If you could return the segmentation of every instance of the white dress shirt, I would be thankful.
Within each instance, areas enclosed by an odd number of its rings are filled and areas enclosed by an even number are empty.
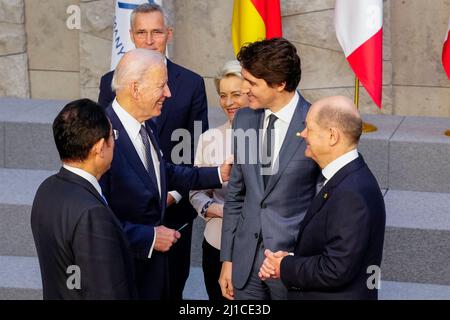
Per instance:
[[[269,117],[272,113],[279,119],[274,122],[274,157],[272,163],[272,168],[278,160],[279,153],[285,138],[291,121],[296,109],[299,99],[299,95],[297,91],[295,91],[295,94],[288,104],[282,108],[282,109],[275,113],[269,109],[265,109],[265,115],[263,127],[263,136],[265,136],[269,121]]]
[[[322,171],[322,173],[326,180],[325,180],[323,185],[324,185],[342,168],[349,163],[359,157],[357,149],[353,149],[329,163]]]
[[[100,195],[104,198],[102,191],[97,179],[92,175],[86,171],[79,168],[77,168],[70,166],[66,164],[63,164],[63,168],[83,178],[92,184],[92,185]]]
[[[216,128],[210,129],[201,134],[198,141],[194,165],[201,167],[210,167],[219,166],[228,158],[232,155],[232,138],[231,123],[229,121]],[[206,221],[204,232],[204,236],[207,242],[216,249],[220,250],[221,240],[222,218],[218,217],[209,217],[205,218],[201,214],[202,209],[205,204],[211,201],[215,203],[223,205],[226,197],[228,182],[222,183],[222,188],[217,189],[190,191],[190,202],[200,217]]]

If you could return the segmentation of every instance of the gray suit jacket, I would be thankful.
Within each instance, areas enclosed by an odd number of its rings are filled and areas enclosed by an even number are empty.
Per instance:
[[[304,129],[304,121],[310,105],[301,95],[278,157],[279,161],[278,172],[270,177],[265,191],[261,171],[261,164],[242,163],[244,159],[254,156],[255,151],[250,148],[239,148],[235,138],[234,145],[235,164],[233,166],[228,186],[228,193],[224,207],[221,245],[221,261],[232,261],[233,265],[232,272],[233,285],[238,289],[243,288],[249,277],[253,265],[258,242],[262,239],[265,248],[275,251],[282,250],[292,252],[296,243],[300,224],[314,196],[317,177],[320,171],[314,161],[304,156],[305,146],[304,140],[295,134]],[[237,113],[233,123],[233,127],[237,136],[236,129],[253,129],[259,132],[263,125],[264,109],[254,110],[245,107]]]

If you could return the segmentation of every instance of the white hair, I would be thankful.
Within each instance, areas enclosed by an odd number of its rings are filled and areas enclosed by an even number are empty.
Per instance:
[[[214,83],[217,91],[220,95],[220,81],[225,78],[230,76],[234,76],[239,77],[241,80],[242,78],[241,72],[242,68],[238,60],[230,60],[225,63],[218,72],[217,74],[214,78]]]
[[[164,65],[164,56],[158,52],[153,50],[143,49],[140,48],[131,50],[124,54],[116,67],[112,81],[112,89],[115,91],[122,89],[132,82],[135,81],[141,82],[146,72],[153,67],[160,65]]]

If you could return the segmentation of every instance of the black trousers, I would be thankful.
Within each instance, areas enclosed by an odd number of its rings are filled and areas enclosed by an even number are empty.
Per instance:
[[[203,238],[202,249],[202,265],[206,289],[209,297],[209,300],[214,301],[224,301],[226,300],[222,295],[220,287],[218,280],[220,275],[222,264],[220,261],[220,251],[212,246]]]

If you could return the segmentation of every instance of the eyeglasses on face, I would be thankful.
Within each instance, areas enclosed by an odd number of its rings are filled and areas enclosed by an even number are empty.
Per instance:
[[[157,39],[162,38],[166,35],[166,31],[161,29],[153,29],[155,30],[151,30],[150,32],[146,30],[139,30],[135,32],[134,31],[135,36],[139,39],[147,39],[149,34],[150,34],[152,38]]]

